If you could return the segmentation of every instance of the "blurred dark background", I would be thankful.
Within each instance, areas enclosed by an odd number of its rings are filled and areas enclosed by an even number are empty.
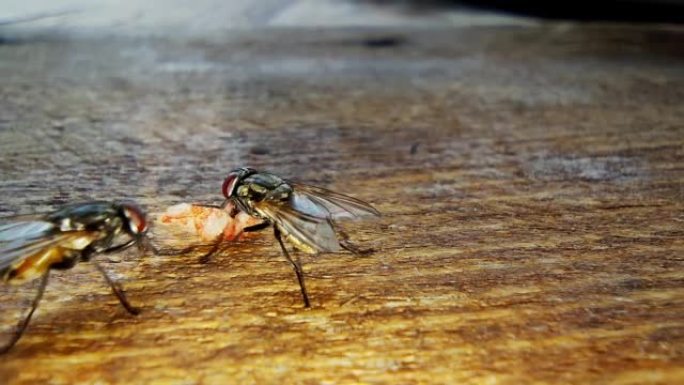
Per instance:
[[[440,27],[526,25],[547,21],[602,22],[633,23],[684,23],[684,0],[597,0],[593,1],[479,0],[317,0],[267,0],[255,2],[250,0],[173,0],[153,3],[128,0],[94,2],[86,0],[55,1],[41,0],[4,0],[0,9],[0,36],[6,37],[15,33],[50,33],[124,35],[147,36],[212,36],[236,29],[258,29],[268,27],[327,27],[331,28],[362,27]]]
[[[466,7],[478,10],[492,11],[518,15],[560,20],[593,21],[642,22],[653,22],[680,23],[684,21],[684,0],[606,0],[584,1],[554,1],[520,0],[440,0],[425,1],[405,0],[361,0],[361,2],[371,3],[379,5],[400,6],[417,11],[431,11],[442,8]]]

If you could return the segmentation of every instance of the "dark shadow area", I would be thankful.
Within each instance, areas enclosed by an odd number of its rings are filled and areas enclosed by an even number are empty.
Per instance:
[[[566,1],[554,2],[534,0],[518,0],[514,1],[500,0],[440,0],[426,1],[404,0],[358,0],[358,1],[377,5],[398,6],[412,12],[427,12],[438,11],[445,8],[462,7],[507,13],[517,15],[556,20],[629,22],[636,23],[684,23],[684,0],[633,0]]]

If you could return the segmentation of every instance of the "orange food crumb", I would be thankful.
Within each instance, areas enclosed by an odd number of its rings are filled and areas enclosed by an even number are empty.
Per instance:
[[[254,218],[242,212],[239,213],[232,219],[229,214],[233,209],[233,205],[229,203],[222,209],[184,203],[168,207],[165,213],[160,216],[159,221],[164,224],[184,227],[185,231],[195,234],[203,241],[208,241],[215,240],[219,235],[223,234],[224,240],[231,241],[242,237],[250,233],[243,233],[243,228],[260,223],[260,220]]]

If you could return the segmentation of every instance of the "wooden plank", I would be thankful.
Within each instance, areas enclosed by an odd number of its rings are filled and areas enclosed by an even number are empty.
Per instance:
[[[133,252],[102,260],[126,287],[130,300],[144,309],[136,318],[124,313],[91,265],[56,273],[30,329],[13,351],[0,358],[0,376],[5,384],[142,383],[464,383],[674,384],[684,382],[684,287],[683,252],[684,101],[683,30],[674,28],[551,25],[537,28],[468,28],[445,30],[277,30],[237,33],[218,40],[73,40],[38,38],[0,45],[0,189],[2,214],[27,213],[85,199],[136,198],[156,216],[172,204],[190,201],[219,202],[222,178],[233,167],[248,165],[329,187],[370,201],[385,214],[380,220],[346,226],[357,243],[377,250],[370,256],[335,255],[303,256],[314,308],[304,311],[294,277],[269,233],[233,246],[204,266],[193,255],[140,258]],[[31,297],[30,286],[2,290],[0,320],[5,339]]]

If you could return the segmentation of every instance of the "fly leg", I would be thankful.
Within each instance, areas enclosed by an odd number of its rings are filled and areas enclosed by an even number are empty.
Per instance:
[[[277,226],[274,226],[274,234],[280,245],[284,255],[288,261],[292,266],[296,274],[300,288],[304,303],[305,308],[310,308],[310,303],[307,291],[305,286],[304,275],[302,270],[298,259],[296,261],[291,258],[283,242],[281,237],[281,233]]]
[[[133,307],[127,299],[121,287],[113,280],[111,278],[103,267],[95,261],[92,261],[97,269],[103,276],[110,287],[113,293],[118,299],[123,307],[132,315],[138,315],[141,311],[137,308]]]
[[[220,245],[223,239],[223,234],[221,234],[215,241],[213,245],[211,250],[200,258],[200,263],[207,263],[212,255],[216,253],[220,249]],[[252,232],[261,230],[266,228],[271,224],[268,222],[262,222],[262,223],[244,228],[241,232]]]
[[[211,256],[215,254],[219,249],[223,239],[223,233],[221,233],[214,242],[212,247],[209,252],[200,257],[200,263],[204,264],[208,262]],[[262,222],[262,223],[244,228],[242,231],[245,232],[252,232],[261,230],[269,226],[271,224],[268,222]]]
[[[0,354],[4,354],[8,352],[18,341],[22,336],[28,325],[42,297],[48,282],[49,276],[50,271],[49,270],[44,273],[41,279],[38,289],[37,293],[32,302],[31,309],[25,318],[17,325],[17,329],[15,333],[8,343],[0,349]]]
[[[117,282],[111,279],[106,270],[96,261],[91,261],[104,278],[110,287],[113,293],[118,299],[123,307],[132,315],[136,315],[140,313],[139,309],[132,306],[126,297],[122,289]],[[135,237],[127,241],[127,242],[109,247],[105,249],[97,251],[100,253],[114,253],[125,249],[133,245],[139,241]],[[96,250],[89,247],[83,250],[81,258],[85,261],[89,261],[92,255]]]
[[[197,206],[211,208],[213,208],[223,210],[227,206],[230,201],[231,200],[225,200],[219,205],[211,204],[195,203],[192,205]],[[230,216],[234,217],[234,214]]]
[[[218,251],[223,240],[224,236],[223,232],[217,236],[217,238],[213,242],[211,249],[206,253],[199,258],[199,263],[204,264],[208,263],[212,256]],[[198,206],[219,209],[223,211],[230,201],[226,200],[220,205],[198,204],[196,205]],[[232,219],[238,214],[239,210],[234,206],[229,214]],[[192,248],[185,248],[186,251]]]
[[[179,249],[172,249],[160,248],[154,245],[150,239],[150,238],[145,236],[140,240],[138,245],[141,253],[148,251],[152,252],[155,256],[173,256],[184,255],[189,253],[197,249],[203,245],[194,245]]]
[[[105,253],[112,253],[126,249],[131,246],[135,244],[137,241],[137,239],[133,238],[124,243],[112,246],[98,252]],[[89,259],[85,259],[86,257],[89,258],[92,251],[84,252],[84,261]]]
[[[264,222],[254,225],[246,227],[241,231],[245,232],[253,232],[262,230],[270,226],[270,222],[266,221],[265,220]]]
[[[204,264],[208,263],[212,256],[218,251],[223,240],[224,235],[222,231],[216,238],[213,242],[213,244],[210,250],[199,258],[199,263]]]

